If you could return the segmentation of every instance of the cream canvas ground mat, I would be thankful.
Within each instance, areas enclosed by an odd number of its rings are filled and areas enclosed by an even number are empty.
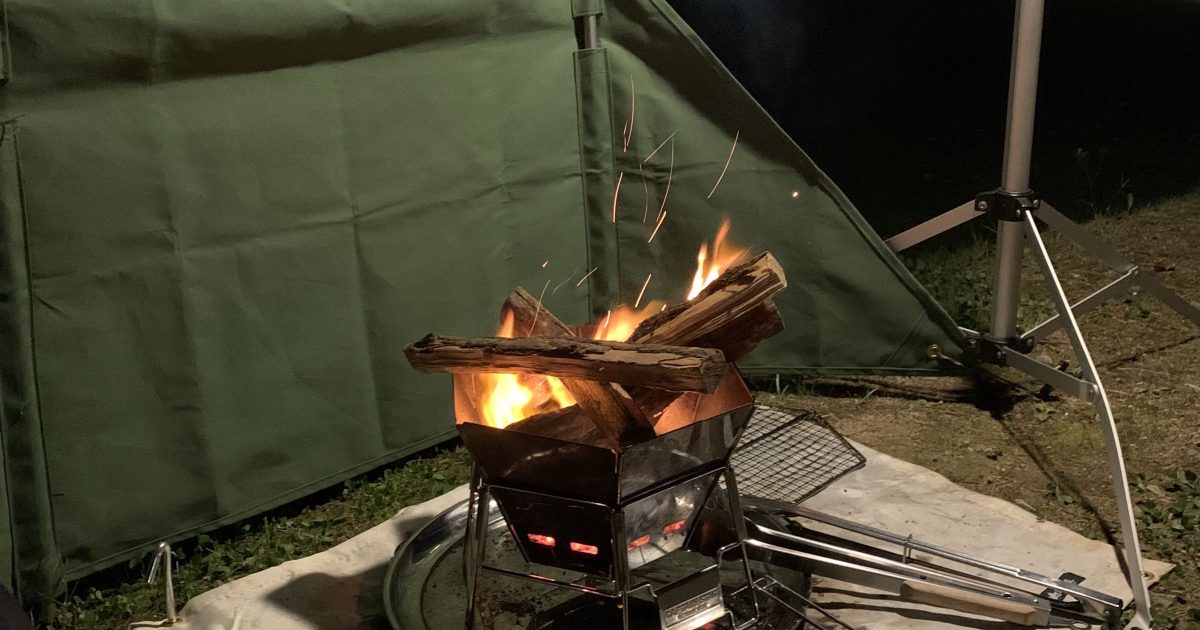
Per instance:
[[[984,558],[1052,576],[1067,570],[1087,577],[1085,586],[1129,600],[1131,594],[1123,578],[1114,548],[1038,518],[1011,503],[966,490],[932,471],[856,444],[867,458],[867,466],[843,478],[805,503],[809,507]],[[194,597],[180,613],[183,621],[172,627],[184,630],[333,630],[388,627],[382,604],[383,573],[397,546],[429,519],[467,497],[463,486],[443,496],[400,511],[396,516],[327,551],[248,576]],[[849,624],[860,629],[966,628],[993,629],[1015,626],[958,613],[901,602],[883,594],[837,582],[817,580],[813,597]],[[1145,566],[1156,582],[1172,565],[1150,560]]]

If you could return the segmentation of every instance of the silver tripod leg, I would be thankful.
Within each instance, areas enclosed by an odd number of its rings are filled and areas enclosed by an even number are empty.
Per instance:
[[[976,202],[972,200],[909,229],[886,240],[885,244],[895,252],[900,252],[982,215],[983,211],[976,209]]]
[[[1109,268],[1121,274],[1119,278],[1071,307],[1075,316],[1080,316],[1098,307],[1108,300],[1121,295],[1131,287],[1138,286],[1151,293],[1166,305],[1196,325],[1200,327],[1200,309],[1158,281],[1153,275],[1127,259],[1118,251],[1060,213],[1044,201],[1036,212],[1037,217]],[[1024,334],[1022,338],[1039,340],[1064,325],[1061,315],[1054,315]]]
[[[1126,630],[1149,630],[1151,622],[1149,593],[1144,578],[1139,539],[1121,446],[1110,403],[1093,361],[1032,214],[1027,212],[1023,216],[1027,238],[1033,245],[1037,261],[1047,283],[1052,289],[1051,294],[1075,353],[1082,366],[1085,379],[1093,385],[1089,402],[1094,406],[1099,416],[1106,443],[1109,467],[1113,482],[1125,554],[1126,575],[1133,595],[1135,610],[1134,619],[1126,626]]]

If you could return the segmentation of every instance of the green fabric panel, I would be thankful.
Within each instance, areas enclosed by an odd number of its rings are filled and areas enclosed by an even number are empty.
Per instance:
[[[8,41],[9,40],[5,7],[5,2],[0,0],[0,84],[7,82],[11,74],[11,66]]]
[[[12,497],[7,479],[6,434],[3,429],[7,424],[4,405],[0,403],[0,584],[12,591],[18,583],[15,572],[14,546],[15,542],[12,519],[13,515],[10,504]]]
[[[27,264],[26,217],[22,196],[22,184],[16,122],[0,125],[0,345],[0,457],[4,504],[0,509],[7,517],[0,531],[0,579],[27,603],[41,603],[55,595],[61,571],[54,535],[47,475],[35,358],[29,269]]]
[[[23,115],[26,183],[38,362],[58,539],[70,576],[84,575],[152,545],[249,516],[450,436],[449,378],[414,374],[403,358],[402,346],[432,330],[484,335],[495,330],[499,305],[514,285],[535,291],[586,270],[586,230],[581,212],[571,13],[562,3],[542,3],[509,13],[481,3],[374,3],[348,24],[339,4],[289,1],[162,4],[151,14],[142,2],[67,3],[31,1],[9,4],[22,73],[9,87],[8,115]],[[569,284],[545,301],[566,319],[587,320],[586,289]]]
[[[15,309],[28,310],[28,290],[17,292],[16,286],[27,285],[27,268],[24,257],[23,219],[13,219],[10,215],[21,217],[19,198],[13,191],[19,191],[14,143],[7,135],[16,131],[12,123],[1,126],[0,149],[0,583],[13,592],[19,583],[16,572],[12,501],[22,499],[13,495],[8,482],[9,445],[11,441],[7,409],[10,405],[19,404],[17,395],[8,395],[7,391],[28,389],[28,384],[17,381],[9,385],[11,362],[19,359],[18,355],[9,351],[7,340],[29,335],[29,331],[18,330]],[[49,523],[49,518],[42,518],[40,522]]]
[[[632,304],[648,274],[654,274],[643,301],[653,298],[674,302],[683,298],[694,272],[696,246],[713,237],[723,216],[732,219],[732,242],[777,254],[791,284],[777,299],[787,330],[761,347],[743,363],[747,372],[936,374],[941,368],[925,354],[929,345],[937,342],[950,356],[962,355],[963,340],[955,325],[879,239],[845,197],[743,89],[663,0],[618,0],[609,3],[605,18],[613,90],[614,128],[619,130],[632,116],[634,129],[627,152],[617,151],[618,168],[625,174],[620,196],[620,300]],[[647,242],[665,195],[667,218],[652,244]],[[647,196],[641,182],[644,174],[649,192],[649,219],[643,224]],[[727,171],[720,177],[736,136],[738,141]],[[645,162],[647,156],[674,133],[673,139]],[[722,181],[709,198],[718,177]]]
[[[7,6],[16,74],[4,89],[3,119],[21,118],[22,203],[0,205],[5,227],[23,223],[28,249],[26,282],[5,293],[24,300],[23,345],[3,345],[6,461],[16,549],[25,584],[54,584],[61,555],[67,577],[80,577],[152,547],[252,515],[451,436],[449,378],[415,374],[403,359],[402,346],[430,331],[468,335],[494,332],[499,304],[514,285],[545,294],[546,305],[566,321],[583,322],[620,300],[632,303],[648,272],[655,275],[645,297],[679,299],[691,276],[698,244],[712,235],[722,213],[734,217],[733,240],[778,254],[792,283],[779,302],[789,329],[747,365],[780,371],[934,373],[924,347],[937,341],[953,356],[960,348],[953,324],[908,275],[835,187],[773,123],[666,6],[657,0],[624,0],[604,6],[602,49],[577,52],[572,8],[557,0],[511,3],[446,0],[336,2],[325,0],[110,1],[12,0]],[[671,174],[663,231],[648,245],[644,209],[654,218]],[[717,193],[707,198],[737,132],[738,149]],[[627,151],[621,134],[636,92],[636,118]],[[48,476],[52,489],[18,483],[18,474]],[[622,178],[617,225],[610,220],[616,174]],[[30,424],[30,411],[40,412],[44,459]],[[676,142],[642,165],[648,152],[674,131]],[[24,370],[12,393],[10,364]]]
[[[583,208],[587,223],[588,271],[593,270],[587,281],[589,303],[593,317],[603,316],[620,291],[620,266],[619,237],[612,213],[615,176],[613,149],[614,143],[610,84],[606,49],[600,48],[574,52],[579,125],[578,123],[580,165],[583,193]]]

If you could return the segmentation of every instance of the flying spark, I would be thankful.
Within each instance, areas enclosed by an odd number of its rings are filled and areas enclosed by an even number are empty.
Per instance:
[[[729,154],[727,160],[721,173],[709,194],[708,194],[707,198],[711,198],[720,184],[730,164],[735,151],[738,139],[740,136],[740,130],[735,133],[735,137]]]
[[[624,144],[623,151],[627,151],[634,131],[634,123],[636,111],[636,94],[633,76],[630,74],[631,108],[629,118],[626,127],[626,131],[624,137]]]
[[[649,200],[648,186],[643,168],[640,163],[638,166],[644,190],[644,209],[643,224],[645,224],[648,218]]]
[[[791,198],[795,199],[799,197],[800,193],[798,190],[795,190],[791,192]]]
[[[658,214],[662,215],[665,210],[665,205],[667,201],[669,194],[673,177],[673,166],[675,155],[675,145],[672,141],[667,184]]]
[[[612,205],[612,222],[617,223],[617,209],[619,193],[623,179],[623,172],[618,173],[618,179],[614,191]]]
[[[535,310],[535,314],[531,323],[530,329],[526,336],[531,336],[535,328],[542,304],[541,303],[546,291],[550,284],[550,280],[547,280],[539,296],[537,308]]]
[[[577,282],[575,286],[578,287],[582,285],[587,279],[589,277],[599,268],[595,267],[587,273]]]
[[[634,305],[634,309],[638,308],[643,297],[646,289],[652,277],[652,274],[648,274],[647,278],[642,286]]]
[[[573,269],[569,275],[560,283],[553,288],[550,295],[554,295],[558,290],[572,279],[577,269]]]
[[[657,223],[648,240],[648,243],[652,242],[661,227],[666,216],[666,211],[661,211]]]
[[[541,265],[542,268],[547,268],[549,264],[549,260],[545,260]]]
[[[643,164],[647,162],[664,146],[675,136],[678,130],[673,132],[659,145],[643,160]]]

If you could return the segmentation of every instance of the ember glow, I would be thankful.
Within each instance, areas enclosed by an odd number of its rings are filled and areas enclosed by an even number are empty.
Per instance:
[[[643,308],[639,310],[622,305],[610,311],[597,328],[592,339],[612,341],[627,341],[637,327],[643,320],[665,308],[665,304],[658,301],[652,301]]]
[[[507,373],[486,373],[479,376],[483,392],[478,405],[484,423],[495,428],[502,428],[533,415],[573,405],[575,401],[559,378]],[[508,312],[496,336],[510,338],[514,336],[515,319],[512,313]]]
[[[502,428],[529,417],[575,405],[576,401],[559,378],[543,376],[508,373],[484,373],[478,375],[476,382],[481,392],[477,404],[483,423],[496,428]],[[712,242],[702,243],[697,254],[697,268],[686,299],[691,300],[725,271],[743,258],[749,251],[729,245],[727,240],[731,225],[727,218],[721,224]],[[653,275],[647,275],[633,307],[619,305],[609,311],[603,319],[594,324],[593,340],[628,341],[640,323],[649,317],[663,311],[667,304],[657,300],[642,304],[642,300]],[[515,336],[515,319],[512,312],[507,312],[496,336],[510,338]],[[597,269],[593,267],[575,285],[581,286]],[[538,303],[547,290],[544,286]],[[665,212],[660,212],[660,225]]]
[[[730,221],[727,219],[722,222],[710,249],[708,243],[702,243],[697,255],[697,267],[690,290],[687,295],[687,300],[692,300],[706,287],[719,277],[724,271],[737,262],[748,252],[728,245],[726,241],[730,227]]]

